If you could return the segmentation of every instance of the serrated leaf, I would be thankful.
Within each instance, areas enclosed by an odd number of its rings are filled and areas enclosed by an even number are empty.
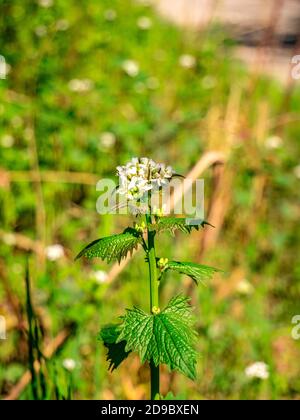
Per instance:
[[[107,237],[101,238],[92,242],[87,246],[79,253],[75,259],[76,260],[84,256],[90,258],[98,257],[103,260],[107,260],[108,263],[115,259],[120,262],[122,258],[125,258],[129,252],[131,252],[138,247],[141,242],[141,235],[134,229],[128,227],[123,233]]]
[[[125,340],[117,343],[117,340],[120,334],[120,325],[114,325],[112,326],[107,326],[101,329],[98,338],[103,341],[104,345],[108,350],[107,355],[107,359],[106,359],[109,363],[109,369],[111,372],[117,368],[128,356],[130,352],[125,351],[126,344]]]
[[[221,271],[221,270],[209,266],[188,262],[184,262],[170,261],[167,265],[166,270],[173,270],[186,275],[190,277],[198,284],[198,282],[206,280],[211,279],[214,274]]]
[[[159,218],[155,224],[152,224],[152,229],[156,230],[158,232],[164,231],[168,231],[174,234],[176,230],[179,230],[185,233],[189,233],[191,232],[193,228],[197,230],[201,227],[208,225],[212,226],[212,225],[204,220],[200,220],[195,224],[188,224],[186,218],[166,217],[162,217],[164,218]]]
[[[122,329],[117,342],[126,341],[125,351],[135,351],[139,353],[142,362],[153,360],[155,365],[164,364],[168,365],[171,370],[177,370],[192,379],[196,378],[196,352],[194,347],[197,334],[192,327],[193,323],[193,319],[190,306],[187,298],[180,295],[172,299],[164,310],[155,315],[150,315],[137,308],[130,310],[129,309],[123,319]]]

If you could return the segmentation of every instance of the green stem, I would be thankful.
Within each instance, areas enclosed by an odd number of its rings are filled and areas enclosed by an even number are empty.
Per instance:
[[[149,268],[150,288],[150,313],[155,314],[159,309],[159,284],[157,268],[156,263],[155,240],[155,231],[150,230],[151,219],[151,215],[146,215],[147,230],[148,238],[148,264]],[[151,382],[151,400],[155,400],[159,397],[160,387],[159,366],[155,366],[154,362],[152,361],[150,362]]]

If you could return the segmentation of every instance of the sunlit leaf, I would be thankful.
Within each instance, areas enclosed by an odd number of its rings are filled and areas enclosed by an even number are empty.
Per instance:
[[[108,263],[115,259],[120,262],[122,258],[125,258],[129,252],[132,253],[134,249],[136,249],[141,242],[142,241],[141,236],[135,229],[129,228],[122,232],[124,233],[102,238],[94,241],[86,247],[77,255],[76,260],[84,256],[90,258],[98,257],[103,260],[107,260]]]
[[[123,318],[123,322],[121,332],[117,342],[126,341],[125,351],[134,351],[138,352],[141,358],[142,362],[153,360],[155,365],[164,364],[168,365],[171,370],[177,370],[193,380],[196,376],[196,352],[194,347],[197,334],[192,327],[193,323],[193,319],[190,306],[188,303],[188,298],[181,296],[177,296],[171,300],[165,309],[159,313],[154,315],[150,315],[137,308],[129,310]]]
[[[207,225],[213,226],[212,225],[204,220],[199,220],[194,224],[190,224],[188,223],[188,219],[184,218],[168,217],[164,217],[162,218],[158,218],[156,223],[152,225],[152,228],[158,232],[164,231],[168,231],[174,234],[176,230],[179,230],[185,233],[190,233],[192,229],[199,230],[201,226],[202,227],[204,228],[206,224]]]
[[[182,274],[184,274],[190,277],[198,284],[197,282],[211,279],[214,274],[221,271],[221,270],[208,266],[194,263],[190,262],[184,262],[170,261],[167,265],[166,270],[171,270],[176,271]]]

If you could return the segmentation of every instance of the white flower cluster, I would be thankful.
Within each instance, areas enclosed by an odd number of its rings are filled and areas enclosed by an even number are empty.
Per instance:
[[[138,75],[140,70],[139,65],[136,61],[129,59],[127,60],[125,60],[122,65],[123,71],[129,76],[134,78],[135,77]]]
[[[64,257],[65,254],[63,246],[59,244],[55,244],[47,247],[46,248],[46,256],[49,261],[56,261]]]
[[[172,167],[157,163],[148,158],[134,158],[124,166],[117,167],[117,174],[120,180],[118,194],[125,195],[128,200],[140,200],[149,190],[157,191],[162,187],[168,184],[174,174]]]
[[[52,0],[38,0],[39,7],[40,6],[45,8],[49,8],[53,6],[54,1]]]
[[[252,364],[246,368],[245,373],[248,378],[256,378],[258,379],[265,380],[269,378],[269,368],[267,364],[259,361]]]
[[[4,56],[0,55],[0,79],[6,79],[6,77],[10,70],[10,66],[6,63],[6,60]]]
[[[96,282],[98,285],[103,284],[107,281],[109,277],[107,273],[108,272],[106,272],[102,270],[98,270],[91,273],[90,278]]]
[[[146,30],[150,29],[152,25],[152,21],[149,17],[145,16],[141,16],[137,21],[137,26],[142,30]]]
[[[196,66],[196,58],[193,56],[189,54],[182,54],[184,55],[180,56],[179,61],[180,66],[187,69],[190,69]]]
[[[77,364],[75,360],[70,358],[66,358],[68,359],[64,359],[62,363],[63,367],[67,370],[71,372],[72,371],[75,369]]]
[[[94,85],[93,81],[89,79],[72,79],[71,81],[70,79],[68,86],[70,91],[81,93],[87,92],[93,89]]]

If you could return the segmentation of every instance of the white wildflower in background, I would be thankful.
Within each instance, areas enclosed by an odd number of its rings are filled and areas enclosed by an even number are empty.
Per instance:
[[[39,7],[40,6],[45,8],[49,8],[53,6],[54,2],[53,0],[38,0]]]
[[[295,167],[294,170],[294,174],[296,177],[296,178],[300,179],[300,165],[299,165]]]
[[[191,69],[191,68],[195,67],[196,63],[196,59],[194,56],[187,54],[185,54],[180,56],[179,61],[180,66],[187,69]]]
[[[76,361],[74,359],[68,358],[66,359],[64,359],[62,363],[63,367],[67,370],[71,372],[72,371],[76,368]]]
[[[2,237],[2,239],[5,244],[10,246],[14,246],[16,243],[16,238],[14,234],[10,233],[5,233]]]
[[[283,146],[283,141],[281,137],[277,136],[272,136],[266,139],[265,145],[267,149],[277,149]]]
[[[95,280],[98,284],[103,284],[108,280],[108,276],[107,272],[106,272],[102,270],[97,270],[91,274],[91,278]]]
[[[169,183],[174,173],[172,167],[157,163],[151,159],[145,158],[134,158],[124,166],[117,167],[117,174],[119,177],[119,186],[118,193],[126,196],[128,200],[139,200],[150,190],[156,191]]]
[[[9,68],[5,58],[3,55],[0,55],[0,79],[6,79],[6,77],[9,71]]]
[[[145,30],[146,30],[150,29],[152,25],[152,21],[149,17],[145,16],[140,16],[137,21],[137,25],[140,29]]]
[[[68,86],[70,90],[74,92],[81,93],[90,91],[93,87],[94,86],[93,82],[89,79],[73,79],[69,82]]]
[[[108,9],[104,11],[104,18],[108,21],[114,21],[116,19],[117,15],[116,11],[113,9]]]
[[[122,65],[122,67],[126,74],[131,77],[136,77],[139,73],[139,66],[137,62],[133,60],[125,60]]]
[[[49,261],[56,261],[64,257],[64,255],[65,255],[63,246],[59,244],[56,244],[46,247],[46,256]]]
[[[256,362],[252,364],[245,369],[245,373],[248,378],[255,378],[263,380],[265,380],[269,378],[269,368],[267,364],[263,362]]]
[[[253,293],[254,289],[252,285],[248,280],[244,279],[238,283],[236,288],[237,292],[241,294],[242,295],[249,295]]]
[[[69,21],[65,19],[61,19],[57,21],[55,27],[56,25],[56,30],[61,31],[66,31],[69,27]]]
[[[40,25],[35,28],[35,33],[38,37],[42,37],[46,36],[47,32],[47,29],[45,25]]]
[[[104,132],[100,134],[100,143],[101,147],[108,149],[112,148],[115,145],[116,141],[116,137],[114,133],[110,132]]]
[[[14,144],[15,140],[13,136],[9,134],[5,134],[1,139],[1,146],[5,148],[11,148]]]

